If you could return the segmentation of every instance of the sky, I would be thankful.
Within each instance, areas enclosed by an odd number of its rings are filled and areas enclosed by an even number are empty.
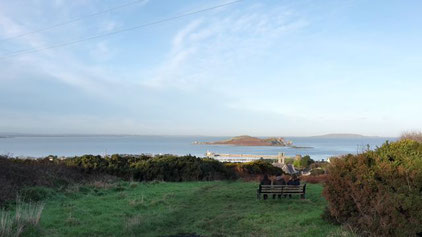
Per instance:
[[[83,134],[132,134],[228,136],[245,134],[260,136],[305,136],[332,133],[352,133],[381,136],[398,136],[402,131],[420,130],[422,126],[422,28],[421,1],[349,0],[342,1],[266,0],[261,1],[245,0],[222,7],[128,31],[49,49],[44,49],[52,46],[162,20],[230,2],[197,0],[188,1],[152,0],[125,1],[109,0],[18,0],[14,1],[0,1],[0,133]]]

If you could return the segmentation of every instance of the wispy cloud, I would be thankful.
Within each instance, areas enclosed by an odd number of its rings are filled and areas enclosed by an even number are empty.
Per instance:
[[[174,88],[188,90],[203,87],[208,87],[215,83],[233,79],[228,72],[235,70],[238,65],[252,57],[257,56],[276,43],[279,38],[288,33],[304,27],[309,23],[303,17],[296,15],[289,9],[279,8],[270,11],[264,10],[259,4],[244,10],[228,10],[214,16],[195,19],[176,33],[171,42],[172,48],[165,61],[152,72],[151,79],[142,82],[143,85],[158,88]]]
[[[16,15],[10,16],[5,12],[0,9],[0,38],[7,39],[0,41],[0,50],[4,48],[3,55],[6,57],[1,59],[5,70],[9,71],[8,78],[13,77],[17,79],[29,75],[39,78],[54,79],[74,87],[77,87],[83,90],[104,94],[113,90],[118,83],[114,79],[118,77],[105,67],[96,66],[95,62],[103,62],[112,58],[113,52],[106,41],[88,43],[93,47],[87,47],[88,54],[82,55],[74,52],[73,48],[59,48],[51,50],[43,50],[38,52],[8,57],[8,55],[13,53],[22,49],[37,49],[60,42],[61,36],[65,35],[67,40],[70,38],[76,39],[83,36],[84,22],[78,22],[67,26],[59,27],[60,32],[67,29],[66,34],[57,33],[53,32],[56,37],[50,37],[52,33],[48,31],[25,35],[25,37],[13,37],[34,30],[29,28],[16,20],[18,17],[22,21],[27,21],[26,16]],[[111,31],[119,24],[115,21],[102,18],[95,22],[99,31]],[[57,7],[67,3],[60,1],[55,1],[51,7]],[[91,56],[95,64],[86,64],[87,60],[86,55]],[[38,8],[49,8],[41,3],[31,3],[38,6]],[[22,66],[26,70],[11,70]],[[83,3],[73,3],[71,5],[79,6]],[[140,6],[145,4],[149,1],[141,1]]]
[[[41,36],[35,35],[30,36],[32,37],[22,38],[18,38],[14,40],[9,40],[9,37],[13,37],[20,34],[25,33],[29,31],[23,24],[18,22],[12,18],[6,15],[5,12],[0,9],[0,48],[3,48],[5,52],[3,55],[7,55],[14,52],[14,51],[19,50],[31,48],[38,48],[43,47],[45,43]]]
[[[8,58],[0,62],[0,125],[17,128],[37,128],[41,131],[49,127],[74,129],[119,131],[119,120],[127,120],[120,131],[130,131],[133,126],[138,133],[149,132],[182,134],[187,132],[209,134],[257,132],[271,134],[288,132],[292,134],[339,130],[346,125],[355,131],[384,131],[393,126],[397,131],[406,126],[417,127],[420,123],[420,111],[415,109],[421,99],[419,90],[421,82],[418,68],[420,59],[420,33],[414,30],[420,19],[420,13],[408,6],[405,13],[395,11],[398,4],[385,4],[385,15],[393,13],[403,17],[391,19],[369,13],[378,11],[378,4],[360,1],[344,3],[300,1],[243,1],[238,4],[121,34],[115,36]],[[26,1],[0,1],[0,39],[10,38],[0,42],[0,57],[23,49],[40,48],[157,20],[211,5],[210,1],[167,1],[164,7],[159,1],[142,1],[129,7],[41,32],[17,38],[13,36],[39,29],[54,22],[61,22],[113,7],[116,1],[84,0],[65,1],[61,0],[47,1],[30,0]],[[362,7],[375,10],[364,13],[356,10]],[[225,116],[204,116],[197,118],[197,114],[213,114]],[[172,116],[181,113],[186,116]]]

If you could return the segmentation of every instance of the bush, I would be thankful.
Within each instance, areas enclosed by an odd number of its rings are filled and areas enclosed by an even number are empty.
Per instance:
[[[325,174],[323,174],[321,175],[313,176],[315,175],[306,176],[301,176],[301,180],[307,183],[313,183],[311,184],[321,183],[325,183],[326,179],[327,181],[327,175]]]
[[[104,158],[98,156],[86,155],[65,160],[66,165],[77,167],[88,173],[96,173],[94,172],[106,173],[126,179],[134,178],[135,180],[142,181],[162,180],[165,181],[191,181],[228,179],[234,176],[223,164],[213,159],[205,158],[199,158],[189,155],[184,156],[166,155],[159,155],[154,157],[143,155],[121,155],[115,154],[110,157]]]
[[[305,155],[305,156],[297,158],[293,161],[293,165],[297,168],[302,169],[306,169],[310,167],[315,162],[309,155]]]
[[[216,180],[229,179],[233,177],[233,174],[221,163],[213,159],[203,158],[204,159],[189,155],[185,156],[164,155],[162,156],[157,156],[142,160],[137,161],[131,165],[134,180],[145,181],[159,180],[168,181],[189,181]]]
[[[91,175],[86,174],[75,168],[69,167],[56,161],[51,161],[48,159],[13,159],[6,157],[0,157],[0,206],[4,204],[8,201],[16,200],[16,195],[23,189],[27,187],[41,186],[48,187],[54,187],[58,188],[66,186],[72,183],[79,183],[95,178]],[[42,195],[41,193],[33,195]]]
[[[323,169],[319,168],[314,168],[316,169],[312,169],[310,172],[312,176],[317,176],[325,174],[325,171]]]
[[[36,186],[38,187],[27,187],[22,189],[20,193],[20,197],[21,197],[23,201],[30,202],[38,202],[46,199],[54,195],[54,191],[49,188],[40,186]]]
[[[400,140],[411,140],[419,142],[422,142],[422,132],[412,131],[414,132],[408,132],[402,133],[401,138],[400,136]]]
[[[284,174],[284,173],[281,168],[276,167],[274,166],[269,162],[262,160],[258,160],[256,161],[241,163],[225,163],[225,166],[232,170],[237,177],[240,177],[246,179],[260,179],[262,175],[267,174],[267,175],[271,175]]]
[[[323,194],[327,200],[330,213],[338,222],[349,224],[363,235],[382,236],[411,236],[422,231],[422,143],[410,140],[404,140],[393,143],[386,143],[374,151],[370,151],[357,155],[348,155],[339,159],[334,159],[332,163],[328,168],[328,175]]]
[[[313,169],[321,169],[325,171],[325,170],[329,164],[328,162],[320,161],[316,161],[316,162],[311,164],[309,168],[312,170]]]

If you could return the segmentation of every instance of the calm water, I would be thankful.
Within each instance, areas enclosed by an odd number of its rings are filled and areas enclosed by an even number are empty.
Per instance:
[[[205,137],[183,136],[100,136],[82,137],[24,137],[0,138],[0,154],[11,154],[14,156],[22,156],[41,157],[49,155],[67,156],[71,156],[87,154],[112,154],[116,153],[125,154],[139,154],[143,153],[160,154],[172,154],[181,155],[190,154],[203,157],[207,150],[218,153],[247,154],[275,155],[282,151],[289,156],[293,156],[297,154],[306,155],[310,155],[313,159],[318,160],[325,159],[331,156],[346,154],[350,153],[355,154],[365,149],[368,143],[372,149],[388,140],[392,141],[397,138],[362,138],[344,139],[322,138],[296,137],[288,137],[285,139],[293,141],[294,145],[299,146],[314,147],[312,148],[299,148],[299,149],[284,147],[249,147],[214,145],[196,145],[191,143],[195,141],[215,141],[229,138],[227,137]]]

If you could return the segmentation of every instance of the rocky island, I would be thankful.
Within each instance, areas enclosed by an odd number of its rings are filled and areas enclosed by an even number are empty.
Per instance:
[[[227,140],[211,142],[194,142],[194,144],[198,144],[217,145],[226,145],[245,146],[291,146],[292,142],[291,141],[287,141],[283,138],[280,137],[260,138],[245,135],[243,136],[238,136]]]

